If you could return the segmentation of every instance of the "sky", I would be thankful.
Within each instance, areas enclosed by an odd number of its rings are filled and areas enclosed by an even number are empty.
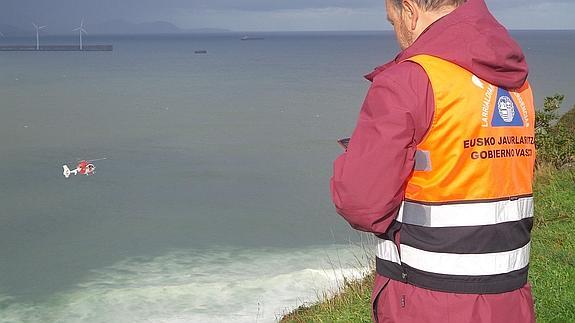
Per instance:
[[[327,30],[389,30],[391,26],[385,21],[385,0],[0,0],[0,24],[7,24],[31,29],[32,20],[38,24],[49,25],[52,31],[66,31],[75,26],[84,16],[87,26],[102,23],[106,21],[119,19],[137,23],[157,21],[166,21],[184,29],[211,28],[223,28],[238,31],[286,31]],[[575,0],[485,0],[496,17],[510,29],[575,29],[575,20],[571,17],[575,9]]]

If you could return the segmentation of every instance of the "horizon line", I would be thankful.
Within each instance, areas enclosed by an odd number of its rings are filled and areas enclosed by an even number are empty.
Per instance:
[[[123,32],[90,33],[91,36],[127,36],[176,35],[196,35],[239,34],[262,33],[389,33],[394,31],[390,29],[374,30],[365,29],[367,30],[243,30],[230,30],[223,28],[215,28],[207,27],[205,28],[194,28],[177,32],[143,32],[121,33]],[[531,28],[521,28],[515,29],[511,28],[506,30],[513,32],[516,31],[575,31],[575,28],[569,29],[561,29],[551,28],[547,29]],[[77,34],[72,32],[62,33],[58,32],[54,33],[45,32],[44,36],[67,36]],[[14,35],[6,35],[2,38],[19,37],[26,37],[26,34],[19,33]],[[215,31],[207,31],[212,29]]]
[[[373,29],[355,30],[242,30],[235,30],[223,28],[207,27],[199,28],[184,29],[180,31],[172,32],[132,32],[124,33],[120,32],[90,33],[91,36],[149,36],[190,35],[212,35],[235,34],[241,34],[276,33],[332,33],[392,33],[393,29],[381,29],[377,30]],[[507,30],[511,32],[522,31],[575,31],[575,28],[566,29],[552,28],[545,29],[535,28],[508,28]],[[53,33],[47,32],[43,36],[65,36],[76,35],[76,32],[57,32]],[[4,34],[4,38],[19,37],[27,37],[25,33],[9,34]]]

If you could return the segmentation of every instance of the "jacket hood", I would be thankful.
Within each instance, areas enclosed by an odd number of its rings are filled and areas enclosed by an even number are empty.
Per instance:
[[[479,77],[497,86],[510,89],[521,87],[526,81],[528,74],[528,67],[523,53],[520,47],[511,37],[506,29],[492,16],[483,0],[468,0],[452,12],[429,26],[411,46],[403,51],[391,62],[376,69],[376,71],[366,77],[371,80],[383,70],[413,56],[423,54],[435,56],[452,62],[468,70]]]

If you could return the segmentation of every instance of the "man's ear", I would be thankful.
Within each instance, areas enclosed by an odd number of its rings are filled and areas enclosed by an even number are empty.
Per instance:
[[[407,18],[408,19],[410,28],[412,31],[416,29],[419,18],[419,7],[411,0],[404,0],[403,3],[403,11]]]

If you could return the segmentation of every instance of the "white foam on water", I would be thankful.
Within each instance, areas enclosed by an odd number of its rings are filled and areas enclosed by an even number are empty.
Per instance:
[[[362,266],[358,258],[366,258],[364,249],[354,246],[330,246],[302,249],[265,249],[251,250],[228,248],[205,250],[174,251],[158,257],[138,257],[126,259],[112,266],[94,271],[74,289],[59,293],[43,303],[10,303],[10,297],[0,295],[0,322],[107,322],[159,322],[163,323],[198,322],[275,322],[285,313],[303,304],[317,301],[324,292],[333,293],[343,282],[343,278],[358,279],[367,273],[366,267]]]

